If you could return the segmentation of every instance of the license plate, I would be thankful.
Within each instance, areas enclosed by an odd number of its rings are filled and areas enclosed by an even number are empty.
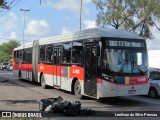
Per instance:
[[[128,94],[135,94],[136,92],[136,90],[128,90]]]

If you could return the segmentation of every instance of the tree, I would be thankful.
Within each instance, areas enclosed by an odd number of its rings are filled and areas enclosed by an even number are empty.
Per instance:
[[[0,6],[2,6],[4,2],[4,0],[0,0]]]
[[[0,52],[0,62],[9,62],[7,61],[11,60],[12,56],[12,52],[14,48],[18,47],[20,44],[19,42],[12,40],[11,39],[8,43],[4,43],[0,45],[0,49],[1,47]]]
[[[96,6],[98,11],[97,18],[96,22],[98,26],[106,28],[106,27],[111,26],[115,28],[116,29],[123,29],[129,31],[135,32],[141,36],[147,38],[153,38],[150,28],[154,26],[159,30],[160,30],[160,28],[156,25],[155,20],[159,21],[160,17],[160,0],[93,0]]]
[[[0,8],[5,9],[10,9],[10,7],[6,4],[8,3],[4,1],[6,0],[0,0]]]

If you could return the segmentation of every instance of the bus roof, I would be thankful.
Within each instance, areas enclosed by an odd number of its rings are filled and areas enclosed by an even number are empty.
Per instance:
[[[24,46],[22,45],[14,49],[15,50],[19,50],[20,49],[33,47],[33,42],[27,42],[29,43],[25,43]]]
[[[122,38],[139,39],[145,39],[136,34],[135,33],[122,30],[114,29],[109,29],[95,28],[91,28],[93,29],[88,29],[80,31],[73,33],[66,34],[60,35],[59,35],[52,37],[44,38],[39,40],[39,44],[42,45],[54,43],[69,41],[74,40],[78,40],[90,38],[98,38],[102,37],[117,38]],[[31,47],[32,47],[33,43],[34,42],[31,42],[26,44],[25,43],[24,48]],[[23,49],[23,45],[15,49],[15,50],[19,49]]]
[[[110,29],[94,28],[90,29],[88,29],[80,31],[73,33],[61,35],[56,36],[42,39],[40,39],[39,43],[40,45],[53,43],[62,42],[73,40],[78,40],[90,38],[98,38],[103,37],[118,38],[124,38],[139,39],[145,39],[141,37],[134,33],[125,31],[124,30]]]

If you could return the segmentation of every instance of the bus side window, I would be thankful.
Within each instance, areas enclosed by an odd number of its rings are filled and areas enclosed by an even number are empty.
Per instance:
[[[31,64],[32,64],[32,48],[28,48],[27,50],[26,48],[26,63]]]
[[[26,63],[26,49],[24,49],[23,52],[23,63]]]
[[[62,59],[62,63],[70,63],[71,61],[71,43],[65,43],[63,46],[63,52]]]
[[[72,53],[72,63],[82,63],[83,55],[83,47],[82,42],[73,42]]]
[[[16,61],[19,62],[19,49],[17,52],[17,57]]]
[[[23,50],[20,50],[19,53],[19,62],[23,62]]]
[[[17,62],[17,51],[14,51],[14,61]]]
[[[61,48],[56,49],[58,50],[57,53],[58,51],[57,56],[57,64],[60,65],[61,63]]]
[[[61,48],[54,48],[53,56],[51,56],[53,59],[53,63],[56,65],[61,65]]]
[[[46,62],[50,62],[48,63],[52,62],[51,58],[52,56],[53,46],[52,45],[48,45],[46,48]]]
[[[54,64],[57,64],[57,48],[54,48],[53,59]]]
[[[32,64],[32,49],[30,47],[30,56],[29,63]]]
[[[45,46],[40,46],[40,50],[39,59],[40,62],[44,62],[45,56]]]

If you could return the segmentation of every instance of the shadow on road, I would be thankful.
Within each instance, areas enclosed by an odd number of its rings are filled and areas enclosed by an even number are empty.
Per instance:
[[[36,100],[0,100],[1,102],[5,102],[13,104],[22,103],[27,103],[25,104],[32,103],[36,103],[37,105],[38,101]]]
[[[129,107],[130,105],[130,107],[135,106],[143,106],[146,104],[144,102],[135,100],[133,99],[129,99],[125,97],[116,97],[114,98],[106,98],[98,100],[96,101],[98,102],[109,105],[113,105],[121,107],[121,106],[125,107]]]

